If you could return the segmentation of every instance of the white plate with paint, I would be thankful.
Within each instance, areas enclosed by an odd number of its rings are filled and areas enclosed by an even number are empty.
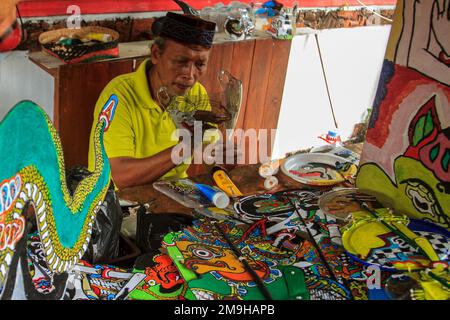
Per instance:
[[[284,174],[298,182],[309,185],[320,186],[325,186],[334,185],[342,182],[346,180],[338,172],[336,168],[337,163],[344,163],[348,162],[346,159],[332,154],[307,153],[290,156],[281,167],[281,169]]]

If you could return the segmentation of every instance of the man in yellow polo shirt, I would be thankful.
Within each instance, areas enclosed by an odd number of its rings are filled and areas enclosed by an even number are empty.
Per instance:
[[[160,178],[185,177],[189,164],[176,165],[172,160],[172,150],[179,142],[191,146],[191,141],[179,141],[172,136],[176,126],[160,97],[160,89],[164,88],[171,97],[181,96],[192,102],[195,110],[211,111],[205,88],[197,81],[205,72],[214,36],[215,24],[193,16],[181,15],[169,12],[164,19],[163,25],[158,37],[152,45],[150,59],[144,61],[135,72],[116,77],[103,90],[97,102],[94,113],[94,122],[98,121],[99,117],[105,114],[111,119],[108,129],[104,135],[104,144],[111,166],[112,175],[115,185],[120,189],[140,185],[148,184]],[[91,135],[89,155],[89,170],[93,171],[94,161],[92,130]],[[210,117],[215,122],[225,121],[227,117]]]

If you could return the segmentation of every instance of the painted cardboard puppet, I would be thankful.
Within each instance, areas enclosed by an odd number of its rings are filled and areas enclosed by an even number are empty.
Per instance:
[[[163,246],[167,249],[168,254],[174,262],[192,292],[198,300],[232,300],[265,299],[260,287],[255,281],[244,265],[236,258],[236,254],[230,247],[220,233],[209,220],[197,220],[192,227],[188,227],[181,232],[167,234],[164,238]],[[219,228],[228,235],[230,240],[246,259],[250,267],[275,299],[288,299],[298,295],[306,294],[306,290],[301,271],[293,267],[292,271],[288,265],[292,260],[293,256],[289,252],[273,247],[264,235],[264,220],[245,230],[231,222],[222,222],[218,223]],[[286,279],[282,277],[283,272],[288,273],[287,268],[297,275],[288,283]]]
[[[129,294],[126,299],[143,300],[195,300],[195,296],[189,289],[187,284],[181,276],[173,261],[168,255],[162,254],[158,254],[148,258],[150,263],[145,262],[143,267],[138,265],[138,258],[133,271],[134,272],[143,274],[143,278]]]
[[[129,282],[133,275],[125,270],[109,265],[92,265],[82,260],[70,271],[67,283],[67,287],[64,298],[66,300],[113,300],[117,299],[118,295]]]
[[[62,297],[66,286],[67,272],[72,269],[85,252],[91,237],[93,223],[99,207],[102,203],[110,184],[110,167],[103,146],[103,133],[108,127],[114,112],[103,112],[97,124],[95,134],[96,163],[94,172],[79,183],[72,198],[67,188],[64,162],[60,140],[51,121],[42,109],[30,101],[23,101],[14,106],[0,123],[0,148],[2,155],[0,168],[0,299],[57,299]],[[33,247],[27,246],[27,236],[34,232]],[[41,243],[41,248],[36,247],[36,243]],[[27,209],[33,206],[34,212]],[[37,258],[28,263],[33,256]]]
[[[383,203],[393,207],[397,213],[434,222],[450,230],[450,1],[438,0],[429,0],[413,1],[399,0],[397,6],[397,11],[388,47],[361,160],[362,165],[356,181],[358,187],[378,196]]]
[[[71,269],[87,249],[97,208],[104,198],[110,182],[110,169],[103,148],[103,132],[112,118],[111,114],[105,114],[103,119],[98,122],[95,141],[97,159],[95,172],[83,181],[72,198],[68,191],[65,178],[65,171],[60,140],[50,120],[42,109],[30,101],[23,101],[14,106],[0,123],[0,149],[2,153],[0,164],[0,299],[61,299],[66,289],[67,279],[67,271]],[[0,4],[0,53],[15,49],[21,41],[21,30],[16,18],[16,5],[20,0],[3,0]],[[32,206],[35,212],[28,210]]]
[[[181,232],[167,234],[162,243],[191,290],[199,300],[219,300],[224,299],[255,300],[264,299],[261,288],[251,275],[248,268],[240,261],[244,256],[249,266],[260,279],[273,299],[339,299],[349,299],[349,289],[353,290],[353,299],[367,299],[364,282],[357,283],[360,276],[364,278],[361,267],[341,259],[342,250],[331,244],[331,234],[326,227],[314,236],[322,249],[327,251],[326,257],[338,278],[333,280],[321,264],[314,247],[307,240],[300,244],[292,243],[292,227],[287,227],[276,234],[274,241],[267,237],[266,220],[260,220],[247,228],[242,225],[222,221],[214,224],[208,219],[195,221],[193,226],[185,229]],[[325,216],[321,218],[312,211],[309,215],[305,212],[309,227],[312,220],[321,221],[328,226]],[[221,228],[242,258],[237,258],[235,251],[216,227]],[[340,283],[341,278],[346,278],[350,284],[348,288]]]

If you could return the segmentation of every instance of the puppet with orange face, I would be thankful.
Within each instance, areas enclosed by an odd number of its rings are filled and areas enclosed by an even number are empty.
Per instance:
[[[22,35],[20,26],[17,20],[16,13],[16,5],[20,0],[1,0],[0,3],[0,52],[4,52],[12,50],[16,48],[20,43]]]

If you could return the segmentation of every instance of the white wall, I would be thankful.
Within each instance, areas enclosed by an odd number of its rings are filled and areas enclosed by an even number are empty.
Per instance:
[[[4,117],[7,112],[17,103],[22,100],[31,100],[41,106],[53,121],[53,101],[54,87],[53,78],[29,60],[26,51],[12,51],[14,52],[0,54],[0,121]]]
[[[366,110],[372,106],[384,57],[390,31],[390,26],[367,27],[323,30],[319,35],[319,41],[323,58],[331,96],[341,137],[344,141],[351,135],[354,125],[359,122]],[[302,35],[294,37],[289,58],[289,62],[274,147],[273,158],[283,157],[286,153],[324,144],[324,142],[316,137],[336,128],[335,127],[329,104],[318,51],[314,35]]]

